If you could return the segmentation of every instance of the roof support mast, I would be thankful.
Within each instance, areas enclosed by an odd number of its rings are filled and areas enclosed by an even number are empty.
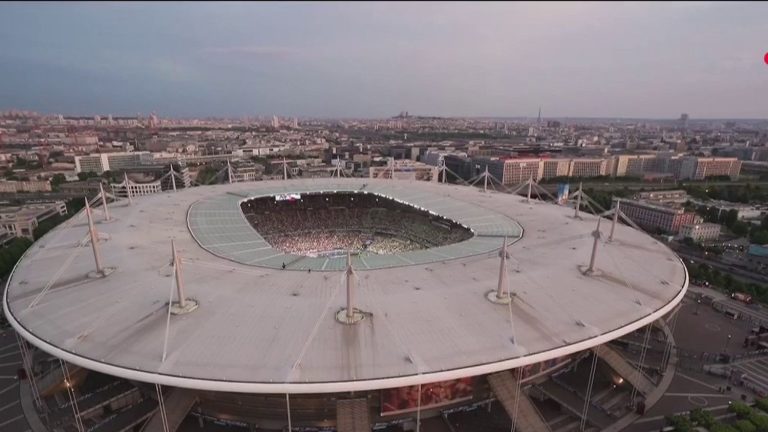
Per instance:
[[[346,298],[346,307],[340,310],[336,315],[336,320],[343,324],[353,324],[361,320],[365,317],[365,313],[355,307],[354,302],[354,293],[357,276],[352,266],[351,255],[348,251],[347,256],[347,264],[345,272]]]
[[[129,180],[127,176],[127,173],[124,172],[124,181],[125,181],[127,197],[129,201],[129,205],[133,205],[132,198],[132,192],[131,192]]]
[[[171,240],[172,254],[172,258],[174,270],[174,274],[176,283],[178,303],[179,307],[183,309],[186,305],[186,301],[181,270],[181,261],[179,257],[176,249],[174,240]]]
[[[620,212],[620,199],[617,199],[616,202],[613,212],[613,216],[611,229],[609,237],[609,240],[611,243],[614,239],[614,233],[617,223]]]
[[[532,175],[529,178],[528,185],[527,198],[527,202],[530,203],[530,202],[532,191],[533,182]]]
[[[493,303],[502,304],[506,304],[510,303],[512,299],[512,295],[509,288],[508,275],[508,261],[509,257],[507,237],[504,237],[503,244],[499,252],[500,262],[498,282],[497,289],[494,291],[487,292],[486,298]]]
[[[284,180],[286,180],[288,179],[287,168],[287,163],[285,157],[283,159],[283,168]]]
[[[591,274],[595,272],[595,267],[596,255],[599,242],[600,238],[601,238],[600,225],[602,218],[601,216],[598,216],[598,221],[596,230],[593,233],[594,240],[588,269],[586,271],[587,274]]]
[[[172,184],[172,188],[175,193],[177,190],[175,178],[175,173],[173,169],[173,165],[171,163],[170,168],[170,173]]]
[[[104,211],[105,221],[110,221],[110,216],[107,201],[107,197],[104,191],[103,186],[101,182],[99,182],[100,192],[100,196],[102,200],[103,209]]]
[[[484,192],[487,192],[488,180],[489,174],[488,169],[488,165],[486,165],[485,168],[484,175],[483,173],[484,179]]]
[[[582,195],[582,182],[580,182],[579,187],[579,189],[577,195],[577,199],[576,203],[575,210],[574,218],[580,218],[579,214],[580,210]]]
[[[96,269],[96,275],[100,276],[104,275],[101,259],[98,247],[98,236],[95,229],[91,212],[91,209],[89,204],[87,198],[85,198],[86,213],[88,221],[90,238],[93,252]]]
[[[169,314],[178,315],[185,314],[194,311],[199,306],[198,302],[194,299],[187,298],[185,294],[182,272],[182,260],[175,246],[175,241],[171,239],[172,258],[171,262],[174,272],[174,276],[177,295],[177,302],[173,303],[169,303]]]
[[[347,302],[346,317],[348,322],[353,322],[354,318],[354,281],[355,275],[354,270],[351,263],[351,256],[348,252],[347,259],[346,282],[346,304]]]

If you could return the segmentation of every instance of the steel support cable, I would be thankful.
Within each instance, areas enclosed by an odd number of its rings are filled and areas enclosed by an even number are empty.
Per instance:
[[[332,291],[322,311],[301,349],[296,359],[289,372],[286,381],[290,380],[291,375],[295,372],[300,365],[306,351],[313,340],[321,325],[321,324],[325,322],[325,318],[332,305],[336,297],[342,289],[342,287],[346,287],[346,284],[344,272],[341,272],[339,282]],[[309,272],[308,275],[305,279],[304,282],[309,278]]]
[[[85,236],[78,244],[73,251],[71,251],[63,265],[60,267],[49,281],[27,307],[26,309],[30,309],[37,305],[41,301],[44,296],[59,279],[62,275],[64,271],[66,271],[75,259],[83,249],[82,242],[89,237]]]
[[[638,362],[635,374],[638,380],[646,375],[642,374],[642,369],[646,354],[652,325],[650,324],[646,326],[646,331],[639,361]],[[637,385],[633,385],[633,390],[631,394],[631,406],[635,406],[636,397],[638,392]]]
[[[42,409],[42,402],[39,393],[39,391],[34,373],[34,369],[31,354],[25,341],[16,332],[16,338],[19,345],[23,364],[27,374],[27,378],[30,382],[33,398],[39,410]]]
[[[422,384],[418,384],[418,398],[417,411],[416,428],[416,432],[420,432],[421,418],[421,410],[422,388]]]
[[[513,415],[511,428],[511,432],[515,432],[516,431],[518,415],[519,411],[519,405],[521,397],[523,397],[521,393],[522,391],[522,367],[518,367],[516,372],[517,372],[516,386],[515,387],[516,397],[513,409]]]
[[[162,391],[160,385],[156,383],[155,386],[157,394],[158,402],[158,408],[161,418],[163,428],[164,432],[170,432],[167,417],[167,413],[165,407]]]
[[[76,429],[80,432],[85,432],[85,429],[81,419],[74,391],[74,387],[69,374],[68,368],[63,361],[59,359],[60,366],[63,374],[67,391],[73,411],[75,422]]]
[[[171,315],[173,293],[176,288],[176,278],[171,276],[171,281],[169,293],[169,299],[167,311],[166,327],[165,329],[163,350],[161,363],[164,363],[167,355],[167,348],[169,336],[170,321]],[[175,263],[171,267],[175,273]]]
[[[287,415],[288,427],[288,432],[291,432],[293,428],[292,427],[292,423],[291,412],[289,394],[287,393],[285,394],[286,402]]]
[[[593,355],[592,362],[590,368],[590,373],[589,378],[584,404],[580,421],[579,431],[584,431],[586,425],[586,421],[590,404],[591,404],[591,397],[593,389],[594,379],[596,372],[597,364],[599,356],[598,355],[600,347],[598,344],[593,351]]]

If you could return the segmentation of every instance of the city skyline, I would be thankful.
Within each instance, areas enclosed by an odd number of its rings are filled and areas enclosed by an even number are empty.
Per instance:
[[[14,4],[0,5],[0,36],[8,43],[0,56],[0,110],[14,109],[75,115],[156,113],[164,117],[240,117],[265,116],[327,118],[383,118],[406,110],[416,115],[477,118],[534,118],[540,105],[545,118],[675,119],[685,112],[693,119],[761,119],[768,113],[768,68],[763,62],[765,31],[760,18],[768,11],[767,5],[745,3],[601,4],[589,3],[536,5],[527,3],[501,4],[438,3],[352,4],[323,3],[197,4]]]

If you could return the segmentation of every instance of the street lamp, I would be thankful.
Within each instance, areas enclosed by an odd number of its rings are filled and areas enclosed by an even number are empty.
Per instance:
[[[698,315],[699,313],[699,307],[701,303],[701,299],[699,298],[698,297],[695,310],[694,315]]]
[[[728,334],[726,343],[723,351],[727,353],[727,349],[729,344],[732,337],[732,335],[730,334]]]

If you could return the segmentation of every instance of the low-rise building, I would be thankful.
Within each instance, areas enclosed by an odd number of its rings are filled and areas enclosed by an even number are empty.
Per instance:
[[[653,191],[639,192],[633,197],[637,200],[659,203],[660,204],[684,204],[688,199],[688,193],[684,190],[667,190],[665,191]]]
[[[0,227],[18,237],[26,237],[34,241],[34,231],[40,223],[50,218],[57,216],[63,216],[67,214],[66,204],[62,201],[57,201],[52,203],[30,204],[21,206],[5,207],[0,207]]]
[[[51,192],[51,183],[47,180],[30,180],[28,181],[0,181],[0,193],[36,192]]]
[[[680,234],[682,238],[690,238],[696,242],[702,242],[716,240],[720,236],[721,228],[720,224],[710,223],[703,223],[699,224],[687,224],[682,226],[680,230]]]
[[[130,192],[130,197],[137,197],[159,193],[163,190],[160,180],[146,183],[137,183],[125,178],[124,182],[113,184],[111,187],[115,196],[119,198],[128,198]]]

